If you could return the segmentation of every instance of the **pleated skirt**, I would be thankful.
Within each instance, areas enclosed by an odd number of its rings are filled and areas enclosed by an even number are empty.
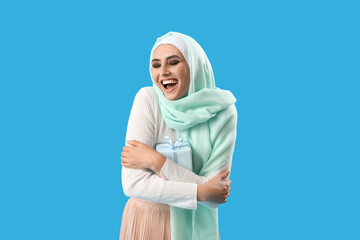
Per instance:
[[[170,205],[133,198],[129,198],[129,199],[124,209],[122,218],[120,234],[119,240],[171,240],[170,210]],[[218,234],[218,239],[220,240],[220,236]]]
[[[170,205],[133,198],[130,198],[127,203],[124,209],[122,218],[120,234],[120,240],[171,240],[170,212]]]

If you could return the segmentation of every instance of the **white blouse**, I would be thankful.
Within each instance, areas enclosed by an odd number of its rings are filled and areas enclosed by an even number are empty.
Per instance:
[[[152,172],[144,169],[135,169],[122,167],[122,183],[124,194],[129,197],[137,198],[155,202],[158,202],[182,208],[193,209],[197,209],[197,188],[198,184],[204,184],[210,179],[225,170],[230,170],[232,158],[226,165],[209,175],[205,176],[200,176],[184,168],[170,160],[168,158],[160,171],[161,178]],[[155,148],[156,144],[166,142],[165,136],[169,136],[174,141],[177,137],[177,133],[175,129],[170,129],[165,123],[162,117],[155,90],[151,87],[144,87],[138,91],[135,97],[129,118],[126,136],[126,140],[137,140]],[[198,202],[216,208],[219,204],[207,202]]]

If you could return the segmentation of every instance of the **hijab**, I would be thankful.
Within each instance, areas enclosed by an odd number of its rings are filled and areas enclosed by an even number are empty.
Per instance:
[[[179,49],[186,60],[190,70],[190,82],[188,92],[181,98],[174,100],[167,100],[162,91],[153,80],[153,86],[158,97],[162,116],[167,126],[176,130],[179,137],[191,143],[192,150],[193,172],[198,175],[203,176],[208,175],[225,165],[231,159],[233,154],[236,136],[236,132],[237,114],[235,106],[236,99],[230,91],[220,89],[215,86],[214,76],[211,65],[202,47],[192,38],[184,34],[174,32],[170,32],[158,38],[151,52],[150,59],[150,74],[152,69],[151,63],[155,49],[162,44],[171,44]],[[194,239],[218,240],[218,210],[211,208],[198,203],[196,210],[191,210],[170,206],[171,232],[171,240],[190,239]]]

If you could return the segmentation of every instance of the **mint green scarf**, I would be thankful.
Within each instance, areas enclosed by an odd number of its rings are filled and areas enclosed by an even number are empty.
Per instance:
[[[190,71],[190,84],[187,95],[179,99],[171,101],[166,99],[160,88],[153,81],[153,85],[157,94],[162,115],[167,126],[176,130],[179,137],[191,143],[193,153],[192,157],[194,173],[203,176],[210,174],[223,166],[229,161],[233,154],[236,136],[237,113],[234,103],[237,101],[230,91],[220,89],[215,87],[214,75],[209,61],[205,53],[199,44],[192,38],[183,34],[174,32],[170,32],[158,38],[151,52],[150,61],[150,73],[151,71],[151,62],[153,54],[159,41],[171,35],[179,35],[184,39],[188,50],[188,63]],[[201,204],[197,204],[197,210],[184,209],[170,206],[171,230],[171,236],[172,240],[218,240],[218,214],[217,209],[210,208]]]

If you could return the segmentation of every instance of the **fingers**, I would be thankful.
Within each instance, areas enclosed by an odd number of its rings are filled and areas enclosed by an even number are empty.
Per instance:
[[[123,151],[121,154],[122,157],[130,157],[133,155],[129,152]]]
[[[227,202],[227,198],[223,199],[220,203],[219,201],[220,205],[222,203],[226,203]]]
[[[127,167],[128,163],[127,165],[126,158],[125,157],[121,157],[121,165],[125,167]]]
[[[121,157],[121,164],[123,167],[130,168],[136,168],[136,165],[135,165],[125,157]]]
[[[222,203],[226,203],[227,201],[228,196],[229,198],[230,192],[228,192],[228,193],[224,199],[223,199]]]
[[[226,179],[229,175],[230,171],[228,170],[225,171],[220,174],[221,181],[222,180]]]
[[[124,146],[123,149],[123,151],[128,152],[134,147],[130,146]]]
[[[231,181],[231,180],[227,180],[226,183],[226,184],[229,188],[232,182]]]
[[[215,201],[220,204],[225,203],[227,202],[227,198],[230,196],[230,192],[231,188],[230,186],[225,186],[223,191],[222,192],[219,196],[214,199],[216,199]]]

